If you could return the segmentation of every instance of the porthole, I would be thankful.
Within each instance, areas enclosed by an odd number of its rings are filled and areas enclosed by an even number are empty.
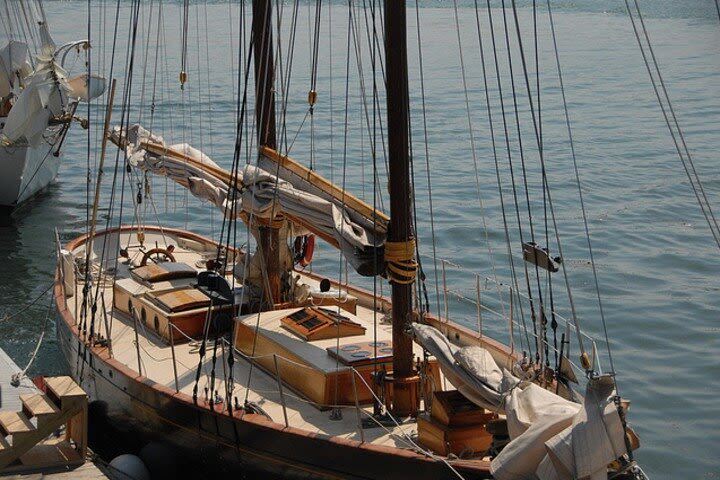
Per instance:
[[[132,314],[133,310],[133,306],[132,301],[131,299],[128,299],[128,312]]]
[[[146,323],[147,316],[146,312],[145,307],[142,307],[141,312],[141,319],[143,323]]]
[[[155,330],[159,332],[160,326],[159,319],[157,315],[155,315],[154,318],[154,326]]]

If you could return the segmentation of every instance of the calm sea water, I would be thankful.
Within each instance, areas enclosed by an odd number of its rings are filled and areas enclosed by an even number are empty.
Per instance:
[[[553,2],[563,72],[606,319],[621,393],[633,402],[630,419],[643,441],[637,457],[653,479],[708,479],[720,477],[720,423],[717,397],[720,393],[720,255],[698,208],[654,96],[622,1]],[[472,1],[460,4],[459,19],[475,154],[471,147],[454,12],[446,2],[421,2],[420,19],[437,256],[463,267],[447,266],[448,288],[467,297],[474,297],[474,273],[507,275],[503,227],[486,111]],[[180,66],[180,6],[172,3],[164,7],[164,49],[155,49],[155,31],[140,30],[138,58],[148,57],[151,67],[135,69],[131,118],[149,122],[154,79],[158,75],[153,126],[174,142],[188,141],[210,153],[223,167],[231,164],[236,89],[231,68],[236,68],[239,5],[214,3],[193,7],[188,51],[190,82],[182,93],[176,81]],[[54,228],[64,241],[82,232],[85,224],[88,134],[75,127],[66,141],[64,161],[58,181],[45,192],[2,221],[0,228],[0,316],[0,344],[20,365],[26,365],[44,328],[46,335],[31,373],[57,374],[63,371],[48,310],[55,251]],[[713,0],[640,2],[669,93],[712,206],[720,209],[720,19]],[[323,14],[333,18],[332,29],[323,27],[318,74],[319,101],[314,122],[317,169],[372,203],[370,154],[359,83],[349,82],[348,141],[344,136],[347,17],[338,3]],[[539,23],[542,114],[548,174],[573,291],[584,328],[595,336],[602,334],[561,107],[546,12],[543,8]],[[172,223],[215,235],[220,226],[219,216],[171,185],[155,180],[152,188],[158,214]],[[305,112],[309,84],[308,7],[299,9],[298,36],[288,107],[288,144],[292,141]],[[46,9],[57,43],[87,35],[86,1],[48,2]],[[417,142],[414,146],[419,240],[425,256],[432,253],[424,146]],[[542,229],[543,218],[537,159],[526,100],[520,100],[521,121],[536,227]],[[94,6],[92,23],[96,66],[109,73],[113,10]],[[414,140],[422,139],[415,11],[410,10],[410,61]],[[129,4],[122,4],[115,75],[123,86]],[[474,307],[462,301],[451,301],[455,318],[474,326]],[[309,119],[290,153],[307,162]],[[499,45],[504,97],[511,102],[505,46]],[[525,27],[531,25],[531,2],[519,2],[519,19]],[[431,299],[436,300],[432,260],[425,259]],[[498,109],[493,111],[497,146],[504,144]],[[506,202],[512,200],[507,166],[501,173]],[[97,131],[90,130],[91,164],[97,160]],[[370,93],[371,60],[366,50],[362,65]],[[492,8],[496,28],[501,31],[503,10]],[[525,87],[516,62],[516,86],[521,97]],[[481,26],[488,32],[487,10],[480,10]],[[497,107],[498,88],[491,82],[490,97]],[[347,151],[348,176],[343,178],[343,150]],[[317,269],[330,268],[331,261],[318,259]],[[531,35],[523,39],[528,52],[533,51]],[[515,162],[520,158],[516,141],[511,144]],[[350,76],[357,77],[357,61],[351,61]],[[487,331],[501,331],[486,318]],[[517,223],[510,209],[511,228]],[[514,116],[507,117],[514,131]],[[151,20],[145,11],[143,25]]]

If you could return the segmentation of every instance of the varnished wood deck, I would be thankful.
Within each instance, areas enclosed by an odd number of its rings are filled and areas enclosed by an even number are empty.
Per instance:
[[[199,358],[199,342],[175,343],[174,352],[177,369],[177,383],[174,375],[172,350],[170,345],[137,320],[137,336],[139,341],[140,361],[137,356],[135,321],[128,315],[112,308],[112,279],[108,276],[102,283],[109,329],[99,311],[93,328],[102,336],[111,338],[112,352],[114,359],[155,382],[188,395],[192,395]],[[240,406],[247,400],[258,405],[277,423],[284,424],[286,413],[288,425],[310,432],[361,441],[358,425],[358,418],[354,406],[344,407],[341,418],[332,417],[329,411],[320,409],[285,386],[281,399],[277,379],[255,366],[236,352],[233,375],[235,386],[232,399],[221,398],[222,402],[238,400]],[[259,318],[257,314],[244,316],[240,321],[254,327],[256,323],[268,335],[290,348],[320,370],[328,372],[348,368],[327,354],[326,348],[336,346],[336,339],[323,340],[306,343],[280,326],[280,318],[289,312],[264,312]],[[117,281],[124,289],[136,294],[193,284],[196,279],[183,279],[151,284],[137,282],[130,274],[130,267],[138,265],[142,254],[134,235],[122,233],[120,245],[126,246],[130,240],[129,263],[120,258],[117,269]],[[183,262],[202,271],[205,263],[215,253],[214,249],[192,241],[179,241],[175,235],[146,232],[145,245],[162,247],[171,244],[175,246],[173,254],[178,262]],[[206,391],[224,398],[225,390],[223,379],[227,373],[227,357],[229,345],[218,345],[217,358],[213,362],[213,340],[206,347],[208,352],[202,363],[198,395],[204,398]],[[376,340],[387,341],[391,339],[390,325],[382,322],[383,313],[374,311],[358,304],[356,316],[344,311],[340,312],[366,327],[366,335],[343,338],[344,343]],[[380,427],[363,429],[363,441],[379,445],[413,448],[409,438],[416,434],[416,424],[411,422],[395,428]],[[76,298],[67,298],[67,304],[74,318],[80,318],[76,309]],[[75,257],[83,257],[84,245],[72,252]],[[94,250],[100,252],[102,241],[100,237],[95,239]],[[367,419],[372,413],[372,407],[365,407],[362,417]],[[314,287],[318,281],[306,277],[305,282]],[[380,327],[375,338],[372,326],[377,323]],[[421,355],[420,347],[416,346],[416,354]],[[81,295],[81,286],[76,290],[76,295]],[[367,388],[359,383],[358,388]],[[215,369],[213,382],[213,364]]]

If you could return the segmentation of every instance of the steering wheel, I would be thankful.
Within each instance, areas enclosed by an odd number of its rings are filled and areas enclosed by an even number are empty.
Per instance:
[[[162,248],[154,248],[149,250],[144,254],[140,263],[140,266],[146,266],[147,262],[151,257],[153,255],[164,255],[165,259],[171,262],[176,262],[176,260],[172,253],[174,249],[172,246],[166,249]],[[154,263],[160,263],[154,260],[153,259]]]

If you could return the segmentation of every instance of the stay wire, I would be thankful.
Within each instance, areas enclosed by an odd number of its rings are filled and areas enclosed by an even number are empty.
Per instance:
[[[481,65],[489,130],[497,183],[505,233],[512,274],[516,291],[519,292],[519,286],[517,281],[517,277],[509,243],[509,230],[504,200],[503,190],[500,175],[498,150],[495,137],[495,130],[491,105],[487,70],[485,56],[485,48],[483,40],[483,35],[481,27],[478,0],[475,0],[474,4],[475,8],[475,17],[478,36],[478,45],[480,61]],[[523,310],[522,302],[519,300],[520,311],[520,315],[528,351],[530,351],[531,345],[526,319]],[[498,295],[502,296],[500,292],[500,283],[497,279],[496,267],[494,255],[491,255],[492,262],[493,276],[498,287]],[[494,44],[494,32],[491,24],[491,30],[493,37],[493,46]],[[510,302],[513,302],[512,293],[510,296]]]
[[[614,372],[614,366],[609,344],[603,305],[600,290],[600,286],[596,263],[594,257],[589,227],[587,212],[585,205],[574,142],[565,90],[554,22],[550,0],[547,0],[548,14],[551,29],[555,59],[561,95],[571,154],[583,220],[583,224],[588,247],[590,262],[597,296],[599,313],[605,334],[608,355],[611,371]],[[617,381],[615,381],[616,390],[618,390]]]
[[[647,46],[647,52],[644,48],[638,28],[628,0],[624,0],[640,50],[654,90],[677,152],[703,214],[709,226],[715,241],[720,249],[720,229],[695,167],[678,120],[673,107],[662,76],[637,0],[634,3],[638,18]],[[653,68],[657,79],[653,76]]]
[[[371,148],[371,155],[378,158],[378,144],[382,151],[382,156],[386,174],[388,170],[387,157],[385,149],[384,133],[382,117],[375,114],[382,110],[379,97],[375,87],[371,99],[373,103],[372,110],[368,105],[368,95],[364,75],[364,67],[362,59],[362,49],[359,32],[362,30],[360,24],[360,15],[351,12],[352,20],[351,29],[357,67],[363,117]],[[377,78],[377,66],[381,67],[380,72],[384,82],[384,73],[382,69],[381,52],[377,42],[367,38],[367,47],[371,52],[375,52],[373,60],[376,64],[373,68],[373,78]],[[384,201],[378,170],[376,167],[373,172],[373,181],[376,185],[373,190],[377,196],[381,209],[383,209]],[[377,26],[370,27],[370,22],[365,12],[365,32],[373,31],[372,36],[377,37]],[[373,22],[378,23],[374,19],[379,17],[382,22],[382,16],[372,12]],[[350,5],[350,11],[355,4]],[[361,118],[360,124],[364,123]],[[367,33],[368,38],[371,33]],[[378,141],[378,131],[380,139]]]
[[[496,74],[499,101],[500,105],[504,136],[505,147],[512,172],[512,152],[510,144],[510,138],[503,94],[498,55],[498,51],[491,7],[490,0],[486,0],[488,18],[492,41],[494,65]],[[507,251],[514,285],[515,286],[518,303],[521,309],[521,315],[524,316],[517,272],[514,261],[510,239],[509,225],[505,205],[498,156],[495,154],[495,166],[505,233]],[[535,344],[535,357],[537,358],[540,347],[539,340],[539,333],[537,327],[537,318],[535,312],[535,302],[532,293],[527,265],[523,261],[525,273],[526,286],[528,293],[528,300],[531,311],[531,318],[533,325]],[[493,138],[493,148],[495,153],[495,145]],[[517,214],[517,200],[515,203]],[[488,102],[488,112],[490,109]]]
[[[11,383],[17,387],[20,383],[21,379],[25,377],[27,372],[35,360],[42,344],[47,327],[49,318],[51,317],[54,301],[54,292],[51,292],[49,305],[44,318],[42,329],[34,350],[27,364],[21,371],[16,373],[12,376]],[[49,290],[46,290],[41,296],[45,294]],[[52,283],[51,288],[54,286]]]
[[[515,123],[517,131],[518,148],[520,159],[523,184],[527,209],[531,242],[535,243],[535,232],[529,193],[525,149],[523,145],[519,109],[511,49],[509,28],[507,20],[507,10],[505,6],[505,0],[502,0],[502,7],[504,31],[507,53],[509,72],[513,102]],[[540,330],[542,343],[540,352],[536,352],[536,361],[540,362],[545,356],[548,345],[546,331],[547,318],[545,312],[545,308],[540,279],[540,273],[538,264],[534,263],[535,278],[538,294]],[[514,167],[510,163],[510,171],[515,208],[519,227],[520,242],[524,243],[524,236],[520,218],[520,211],[515,180]],[[523,68],[527,81],[527,70],[525,66],[525,59],[521,41],[519,40],[519,49],[523,64]],[[529,278],[528,263],[524,261],[525,273]],[[528,88],[528,100],[532,106],[532,93]]]
[[[495,261],[489,237],[489,229],[487,223],[487,216],[485,210],[480,181],[480,170],[475,139],[475,130],[472,121],[469,93],[463,48],[461,37],[460,22],[460,18],[457,0],[453,3],[461,72],[462,82],[464,94],[467,124],[468,126],[475,179],[476,193],[482,220],[482,228],[488,250],[488,255],[491,261],[493,275],[497,281]],[[479,15],[476,15],[478,34],[479,38],[481,34],[479,26]],[[483,72],[484,70],[484,55],[481,51],[481,57],[483,57]],[[482,46],[481,37],[479,41]]]
[[[423,124],[423,131],[426,174],[426,180],[428,191],[428,202],[432,245],[433,265],[437,314],[440,319],[440,306],[441,308],[437,247],[437,243],[435,227],[434,208],[432,193],[432,189],[430,159],[427,120],[427,114],[425,84],[421,34],[421,25],[419,13],[419,0],[415,0],[415,4],[417,35],[419,76],[421,96],[421,104]]]
[[[529,78],[527,72],[527,66],[519,28],[519,22],[517,16],[517,11],[514,7],[513,13],[514,13],[520,53],[523,67],[525,83],[528,95],[529,105],[532,120],[537,143],[540,144],[539,127],[532,98]],[[539,150],[541,166],[541,172],[543,181],[544,189],[547,195],[547,204],[549,205],[553,223],[553,227],[558,248],[558,252],[562,258],[564,258],[556,219],[550,191],[547,180],[547,174],[542,150]],[[571,290],[567,270],[563,264],[560,265],[563,272],[568,296],[573,318],[575,323],[579,346],[582,354],[584,352],[580,324],[576,312],[574,301]],[[515,5],[515,0],[512,0],[513,6]]]

